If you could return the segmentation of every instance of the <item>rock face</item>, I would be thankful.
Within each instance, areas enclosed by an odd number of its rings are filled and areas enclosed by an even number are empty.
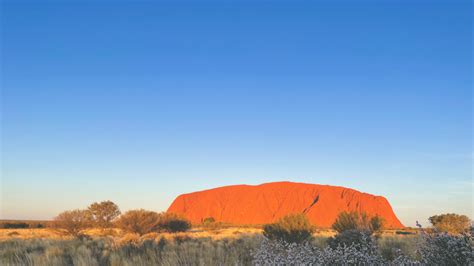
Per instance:
[[[313,224],[320,227],[331,227],[340,212],[347,211],[365,212],[369,216],[379,215],[385,219],[385,226],[389,228],[402,228],[403,226],[394,213],[388,201],[383,196],[377,196],[342,187],[323,185],[287,182],[273,182],[254,186],[248,185],[238,185],[221,187],[203,191],[195,192],[178,196],[167,211],[180,214],[189,219],[192,223],[197,224],[207,217],[212,217],[217,221],[235,224],[264,224],[273,222],[290,213],[304,213]]]

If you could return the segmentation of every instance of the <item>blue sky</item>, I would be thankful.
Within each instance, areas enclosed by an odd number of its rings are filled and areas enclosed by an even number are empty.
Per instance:
[[[2,189],[0,218],[27,219],[48,219],[65,209],[82,208],[94,201],[111,199],[123,209],[143,208],[164,211],[178,194],[229,184],[254,184],[284,180],[345,186],[387,197],[405,225],[413,225],[417,219],[425,224],[428,216],[448,212],[473,215],[472,144],[472,8],[470,1],[281,1],[200,1],[139,1],[97,1],[4,1],[2,7]]]

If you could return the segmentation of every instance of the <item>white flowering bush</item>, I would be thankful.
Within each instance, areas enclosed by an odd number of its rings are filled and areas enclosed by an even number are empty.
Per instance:
[[[400,249],[399,249],[395,252],[397,252],[397,256],[392,262],[391,260],[391,265],[413,265],[413,266],[417,265],[421,265],[421,262],[413,259],[405,254],[404,255]]]
[[[418,251],[421,257],[421,261],[423,264],[434,265],[470,265],[474,260],[474,255],[473,250],[474,242],[470,234],[452,235],[445,233],[437,233],[433,234],[423,233],[423,240],[420,244]]]
[[[352,244],[348,245],[344,244],[334,247],[328,246],[320,253],[322,264],[327,265],[382,265],[387,263],[380,254],[375,239],[369,235],[362,232],[360,232],[360,237],[357,242],[353,242]]]
[[[367,245],[367,243],[373,243],[369,240],[372,240],[370,231],[364,231],[352,229],[350,230],[346,230],[337,234],[337,235],[328,239],[327,243],[331,248],[335,249],[339,246],[349,246],[355,243],[358,247],[360,246],[361,247]]]
[[[270,240],[265,238],[252,254],[254,265],[467,265],[473,265],[474,257],[473,249],[474,243],[471,234],[455,235],[451,235],[443,233],[435,233],[429,234],[423,231],[416,249],[418,256],[418,261],[398,250],[396,258],[391,261],[384,259],[381,255],[375,239],[369,235],[362,233],[357,242],[347,245],[344,243],[335,247],[328,246],[323,249],[312,246],[308,241],[300,243],[287,243],[281,240]]]
[[[361,242],[352,244],[348,246],[344,244],[340,245],[335,248],[328,247],[321,249],[314,247],[308,242],[298,243],[287,243],[281,240],[273,241],[265,238],[253,254],[254,259],[253,262],[256,265],[380,265],[386,263],[379,253],[377,247],[375,240],[371,237],[367,235]]]
[[[269,240],[268,238],[264,238],[258,248],[253,253],[253,263],[256,265],[287,265],[291,264],[296,265],[320,265],[319,258],[317,249],[307,242],[296,244],[298,243],[288,243],[282,240]]]

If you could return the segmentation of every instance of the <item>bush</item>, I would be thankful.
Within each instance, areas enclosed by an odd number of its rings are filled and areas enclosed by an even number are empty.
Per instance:
[[[205,225],[207,225],[215,223],[217,221],[212,217],[206,217],[208,218],[204,218],[202,221],[202,224]]]
[[[337,234],[337,235],[328,239],[328,244],[331,248],[335,249],[339,246],[350,246],[354,244],[357,245],[364,242],[368,238],[370,238],[370,233],[366,231],[361,231],[354,229],[350,229],[352,230],[346,230],[342,232]]]
[[[102,201],[104,202],[97,203],[97,202],[92,204],[88,207],[88,211],[91,213],[91,217],[93,222],[95,226],[102,228],[110,228],[113,220],[117,218],[121,213],[117,205],[110,201]]]
[[[160,218],[159,224],[159,228],[162,230],[169,232],[183,232],[189,230],[191,227],[191,223],[186,219],[175,214],[171,213],[163,213]]]
[[[253,261],[254,265],[383,265],[385,262],[378,252],[376,242],[369,237],[364,239],[361,243],[348,246],[339,246],[335,248],[327,247],[323,249],[312,246],[309,242],[297,243],[288,243],[283,241],[264,239],[259,247],[253,253]]]
[[[253,265],[322,265],[320,258],[320,254],[319,250],[313,247],[308,241],[301,243],[290,243],[280,240],[272,240],[265,238],[258,247],[252,253],[253,261]]]
[[[90,226],[91,220],[90,212],[86,210],[81,210],[77,209],[75,210],[62,212],[58,216],[54,218],[53,225],[55,228],[62,229],[69,233],[71,235],[76,236],[76,237],[80,235],[80,232]]]
[[[436,215],[429,218],[429,220],[436,230],[440,232],[445,232],[453,234],[458,234],[469,231],[470,227],[470,221],[468,217],[464,215],[460,215],[451,213],[452,214],[446,214]]]
[[[333,229],[340,233],[347,230],[355,230],[369,232],[370,234],[381,231],[383,228],[384,221],[382,217],[376,216],[369,218],[365,213],[353,212],[341,212],[332,226]]]
[[[158,230],[158,225],[160,221],[160,215],[156,212],[140,209],[138,210],[131,210],[127,212],[120,216],[116,223],[118,227],[125,231],[126,231],[142,235],[153,232]]]
[[[433,234],[423,233],[423,238],[424,240],[420,246],[419,251],[422,258],[422,262],[427,265],[470,265],[474,260],[473,246],[474,242],[471,235],[467,234],[455,235],[450,235],[446,233],[437,233]]]
[[[122,229],[129,232],[136,233],[142,235],[153,232],[165,231],[168,232],[181,232],[186,231],[191,228],[191,223],[187,220],[175,214],[169,213],[163,213],[159,214],[155,212],[141,209],[139,210],[132,210],[127,212],[121,216],[117,221],[117,226]]]
[[[356,230],[348,230],[338,235],[348,235],[351,231],[357,240],[356,244],[354,240],[350,246],[343,242],[337,246],[329,245],[325,248],[319,248],[309,245],[309,242],[290,244],[282,241],[265,239],[257,249],[252,253],[255,265],[454,265],[471,265],[474,260],[474,254],[472,248],[474,243],[471,234],[451,235],[444,233],[438,233],[428,234],[422,230],[421,239],[411,238],[408,243],[405,237],[401,238],[395,243],[385,243],[385,247],[381,249],[375,239],[369,235]],[[379,250],[385,250],[388,256],[384,258]]]
[[[378,248],[377,244],[373,237],[363,233],[359,243],[354,243],[348,246],[344,245],[339,245],[335,248],[328,247],[323,250],[320,254],[321,265],[386,265],[387,263],[380,254]]]
[[[369,228],[371,232],[376,233],[380,233],[384,227],[385,221],[382,217],[378,216],[373,216],[369,221]]]
[[[278,240],[283,241],[289,243],[300,243],[306,241],[310,239],[314,230],[313,226],[310,223],[304,214],[292,214],[283,217],[273,224],[268,224],[264,226],[263,232],[264,236],[271,240]]]
[[[216,222],[216,221],[213,217],[209,217],[202,220],[201,225],[202,227],[208,230],[216,230],[221,228],[225,225],[221,222]]]
[[[204,218],[201,223],[203,227],[207,228],[211,229],[209,228],[214,228],[216,224],[216,219],[213,218],[215,217],[206,217],[208,218]]]

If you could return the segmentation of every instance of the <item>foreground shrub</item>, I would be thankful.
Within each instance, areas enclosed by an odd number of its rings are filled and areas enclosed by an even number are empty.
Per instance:
[[[436,215],[429,218],[429,220],[436,230],[440,232],[445,232],[453,234],[458,234],[469,231],[470,227],[470,221],[468,217],[464,215],[460,215],[451,213],[452,214],[446,214]]]
[[[357,244],[338,246],[335,248],[327,247],[323,249],[318,248],[311,245],[307,242],[297,243],[289,243],[279,240],[274,240],[264,239],[261,244],[253,253],[253,263],[256,265],[378,265],[386,263],[379,253],[375,241],[369,237],[363,240],[364,242]]]
[[[61,213],[56,217],[54,218],[53,225],[56,228],[64,230],[71,235],[75,236],[79,236],[82,230],[83,230],[90,226],[91,221],[91,217],[90,213],[86,210],[80,210],[76,209],[78,210],[66,211]]]
[[[427,232],[422,230],[420,235],[421,241],[418,242],[416,253],[418,254],[419,260],[414,260],[399,251],[399,255],[392,263],[395,265],[465,265],[473,265],[474,259],[474,253],[473,251],[474,241],[471,233],[465,233],[458,235],[449,234],[445,232],[441,233],[437,232]]]
[[[264,226],[263,231],[264,236],[271,240],[278,240],[283,241],[289,243],[300,243],[306,241],[310,239],[314,230],[313,226],[311,225],[309,221],[304,214],[292,214],[283,217],[273,224],[269,224]]]
[[[94,226],[101,228],[110,228],[112,225],[112,221],[118,217],[121,213],[117,205],[111,201],[104,201],[97,204],[97,202],[92,204],[88,207],[88,210],[91,214],[92,221]]]
[[[354,244],[357,246],[361,246],[362,245],[369,240],[366,240],[371,237],[369,232],[352,229],[353,230],[347,230],[337,234],[337,235],[328,239],[328,244],[331,248],[335,249],[339,246],[350,246]]]
[[[371,236],[367,235],[362,235],[364,236],[358,243],[354,243],[348,246],[346,245],[340,245],[335,248],[328,247],[321,252],[320,255],[321,265],[383,265],[387,263],[380,254],[377,245],[376,241]]]
[[[353,230],[364,231],[372,233],[381,231],[383,229],[384,221],[382,217],[376,216],[369,218],[366,213],[352,212],[341,212],[332,226],[333,229],[340,233],[347,230]]]
[[[265,239],[261,244],[252,254],[256,265],[454,265],[473,265],[474,254],[472,249],[474,242],[471,234],[452,235],[445,233],[428,233],[422,230],[420,238],[410,238],[408,243],[394,245],[390,246],[387,242],[381,250],[376,239],[366,232],[355,230],[346,230],[334,238],[336,242],[331,243],[325,248],[319,248],[312,246],[307,242],[290,244],[283,241]],[[384,259],[382,252],[390,252]],[[400,238],[406,242],[406,238]]]
[[[188,230],[191,228],[191,224],[188,220],[173,213],[165,213],[161,214],[160,220],[158,224],[159,229],[169,232],[183,232]]]
[[[116,223],[118,227],[125,231],[142,235],[153,232],[158,230],[158,225],[160,221],[160,215],[156,212],[141,209],[137,210],[132,210],[128,211],[119,217]]]
[[[424,240],[420,245],[419,252],[422,259],[422,263],[429,265],[470,265],[474,260],[474,255],[473,250],[474,242],[470,234],[454,235],[450,235],[446,233],[438,233],[432,234],[424,233],[423,240]]]
[[[290,243],[280,240],[271,240],[265,237],[258,248],[252,253],[254,265],[321,265],[319,250],[313,247],[308,241],[300,243]]]

